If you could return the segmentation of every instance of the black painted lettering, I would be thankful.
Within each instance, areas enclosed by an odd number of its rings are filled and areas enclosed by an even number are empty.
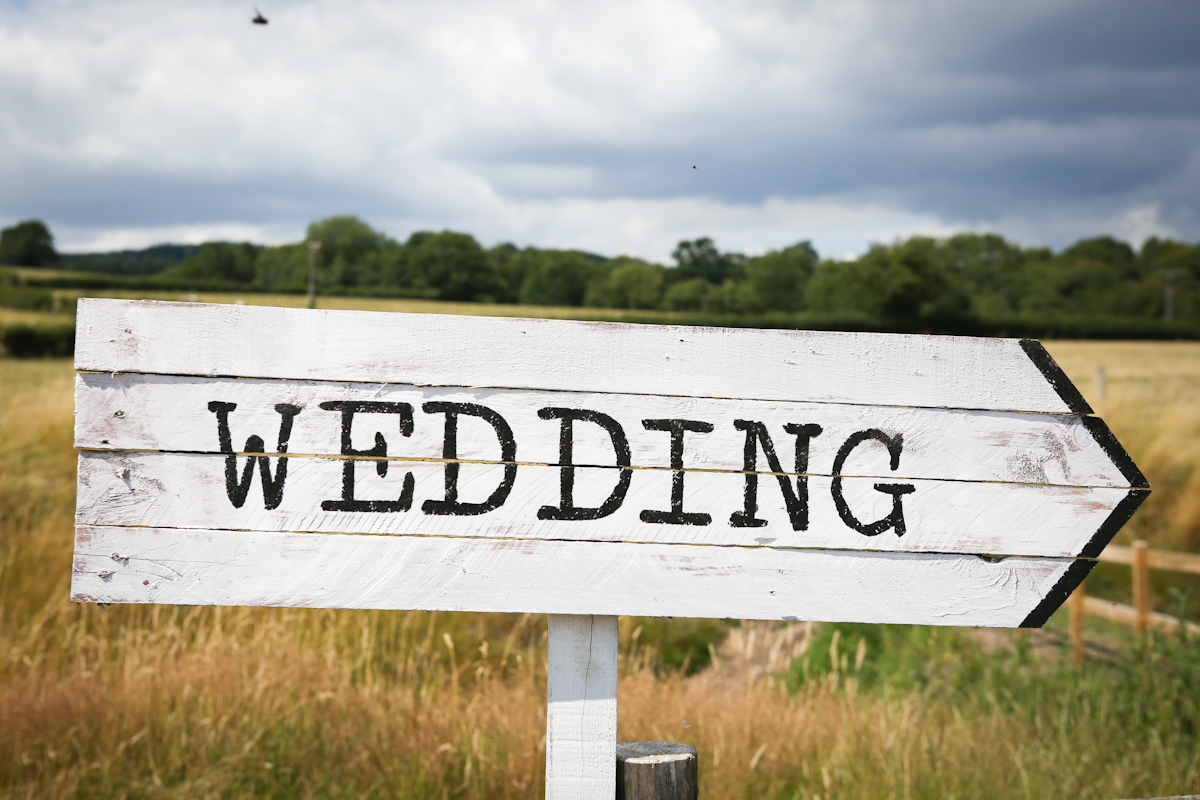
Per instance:
[[[226,454],[225,471],[227,496],[234,507],[239,509],[246,503],[255,466],[257,462],[264,495],[264,507],[269,510],[277,507],[281,504],[287,473],[287,458],[280,455],[274,476],[271,475],[269,460],[265,455],[249,455],[239,481],[238,474],[237,457],[233,451],[228,415],[237,408],[237,404],[217,401],[211,401],[207,408],[217,416],[220,451]],[[286,454],[294,417],[302,410],[298,406],[287,404],[277,404],[274,408],[281,416],[276,453]],[[247,439],[243,452],[250,454],[266,452],[263,439],[255,434]]]
[[[640,514],[641,521],[648,523],[706,526],[711,523],[711,516],[706,513],[691,513],[683,511],[684,476],[683,467],[683,441],[685,432],[709,433],[715,428],[711,423],[679,419],[645,419],[642,423],[645,430],[666,431],[671,433],[670,456],[670,464],[673,471],[672,480],[671,511],[651,510],[643,510]]]
[[[442,500],[426,500],[422,506],[423,513],[432,515],[470,516],[484,514],[501,506],[507,499],[512,489],[517,472],[515,439],[508,423],[494,410],[478,404],[435,401],[424,403],[421,409],[427,413],[445,413],[445,429],[443,447],[443,458],[448,460],[444,467],[445,495]],[[491,425],[501,445],[501,459],[504,463],[504,476],[500,484],[484,502],[461,502],[458,498],[458,481],[460,465],[457,461],[457,429],[459,415],[477,416]]]
[[[548,407],[538,410],[539,417],[545,420],[560,419],[559,455],[560,471],[560,504],[556,506],[542,506],[538,512],[538,519],[561,520],[593,520],[609,516],[619,508],[624,500],[631,482],[631,452],[627,438],[620,424],[610,416],[594,410]],[[599,507],[579,507],[574,504],[574,491],[575,469],[573,454],[573,425],[575,421],[596,423],[607,432],[613,445],[617,466],[621,467],[617,483],[607,499]]]
[[[810,424],[800,425],[789,423],[784,426],[785,431],[795,436],[795,460],[796,485],[794,492],[789,477],[784,474],[765,424],[761,422],[742,420],[734,420],[734,427],[746,433],[744,453],[744,509],[733,513],[730,518],[730,526],[755,528],[765,526],[768,521],[756,517],[758,481],[757,466],[757,451],[760,444],[767,460],[769,469],[778,480],[793,530],[800,531],[807,529],[809,517],[809,493],[807,472],[811,439],[822,432],[820,425]]]
[[[885,445],[889,453],[891,470],[897,470],[903,445],[903,435],[898,433],[893,436],[876,429],[869,429],[854,433],[846,440],[836,455],[833,467],[832,494],[839,515],[846,525],[865,536],[876,536],[890,529],[894,530],[897,536],[903,536],[906,530],[901,496],[914,492],[916,488],[911,484],[888,484],[878,483],[873,486],[875,490],[893,496],[892,510],[888,515],[872,523],[862,523],[854,515],[844,498],[841,473],[847,458],[855,447],[868,440],[878,441]]]
[[[399,416],[399,428],[402,436],[411,436],[413,429],[413,410],[411,404],[403,403],[360,401],[328,401],[320,403],[321,409],[341,412],[341,454],[348,456],[373,457],[377,474],[382,478],[388,474],[387,444],[379,430],[375,434],[375,445],[366,451],[353,448],[351,432],[355,413],[393,414]],[[355,459],[345,459],[343,463],[342,497],[338,500],[323,500],[321,506],[324,511],[369,512],[384,513],[406,511],[411,507],[415,482],[411,471],[404,476],[400,497],[393,501],[355,499]]]

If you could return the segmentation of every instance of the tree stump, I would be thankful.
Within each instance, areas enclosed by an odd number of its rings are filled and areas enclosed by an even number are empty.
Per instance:
[[[690,745],[674,742],[651,741],[647,742],[618,742],[616,750],[616,800],[698,800],[698,758],[696,749]]]

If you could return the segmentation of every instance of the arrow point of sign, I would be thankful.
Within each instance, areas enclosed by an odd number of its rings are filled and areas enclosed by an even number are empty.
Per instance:
[[[1114,508],[1105,521],[1078,554],[1078,558],[1098,558],[1101,552],[1142,503],[1149,495],[1149,491],[1145,489],[1131,489],[1127,494]]]
[[[1041,628],[1052,615],[1066,600],[1084,580],[1098,562],[1094,560],[1080,559],[1072,562],[1050,591],[1019,625],[1020,628]]]
[[[1128,482],[1131,488],[1149,490],[1151,485],[1116,438],[1103,420],[1098,417],[1086,416],[1081,418],[1081,422]]]
[[[1094,413],[1093,409],[1040,342],[1034,339],[1020,339],[1020,345],[1022,349],[1055,390],[1072,413],[1085,415]]]

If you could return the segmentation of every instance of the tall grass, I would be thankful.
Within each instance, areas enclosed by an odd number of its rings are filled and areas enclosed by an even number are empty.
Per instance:
[[[1134,539],[1146,539],[1151,547],[1200,553],[1200,343],[1182,342],[1047,342],[1046,346],[1128,450],[1153,487],[1151,495],[1114,541],[1127,544]],[[1154,604],[1157,609],[1200,619],[1200,577],[1159,571],[1153,572]],[[1122,602],[1130,602],[1130,568],[1102,563],[1088,579],[1088,590]],[[1096,368],[1104,367],[1106,389],[1100,396]]]
[[[525,615],[136,606],[77,606],[68,601],[75,456],[71,446],[71,368],[65,361],[0,362],[0,685],[0,795],[15,797],[299,797],[510,798],[539,796],[543,789],[545,713],[545,618]],[[873,626],[820,626],[622,619],[619,737],[687,741],[700,749],[702,793],[707,798],[1114,798],[1200,791],[1200,657],[1194,643],[1163,640],[1127,644],[1079,673],[1066,665],[1056,631],[1020,634]],[[1161,546],[1193,546],[1196,514],[1186,494],[1200,462],[1193,400],[1200,381],[1190,353],[1159,344],[1129,352],[1050,346],[1083,387],[1098,358],[1108,366],[1111,424],[1156,485],[1155,508],[1137,532]]]

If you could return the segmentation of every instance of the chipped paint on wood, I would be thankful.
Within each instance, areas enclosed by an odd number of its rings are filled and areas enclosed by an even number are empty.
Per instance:
[[[684,474],[683,509],[710,517],[706,524],[678,525],[644,521],[644,509],[670,509],[674,475],[671,470],[632,469],[627,491],[612,514],[592,520],[541,519],[538,511],[561,504],[561,469],[549,466],[520,465],[511,492],[499,509],[476,516],[433,515],[422,512],[422,502],[445,495],[445,463],[394,461],[382,478],[371,460],[354,461],[355,497],[366,500],[392,500],[401,495],[410,474],[414,488],[410,509],[376,514],[323,509],[323,504],[343,497],[345,459],[289,458],[286,486],[279,506],[267,509],[258,475],[254,473],[245,505],[234,508],[227,495],[225,456],[204,454],[86,451],[79,455],[78,524],[445,536],[683,543],[751,547],[764,545],[904,552],[949,552],[1067,557],[1079,555],[1129,490],[909,479],[915,491],[903,497],[904,532],[865,536],[847,526],[835,506],[831,477],[807,477],[807,528],[796,530],[775,476],[758,477],[756,527],[735,527],[734,515],[744,510],[745,474],[697,471]],[[877,520],[891,513],[894,497],[878,490],[878,478],[853,477],[842,480],[841,492],[850,511],[863,521]],[[574,469],[574,502],[581,507],[598,507],[618,488],[621,470],[610,468]],[[458,494],[465,501],[482,501],[505,479],[502,464],[461,464],[458,468]],[[238,471],[245,470],[246,457],[238,458]]]
[[[358,448],[370,447],[377,432],[388,442],[390,458],[442,458],[444,428],[442,415],[423,413],[423,403],[434,401],[481,404],[498,412],[513,429],[519,461],[560,464],[560,422],[537,416],[542,407],[565,407],[598,411],[615,419],[629,443],[634,467],[669,467],[668,437],[643,427],[643,419],[682,418],[712,423],[712,433],[687,438],[683,466],[687,469],[744,470],[745,433],[733,424],[738,419],[762,422],[780,454],[782,472],[796,471],[786,424],[815,424],[822,430],[809,445],[808,474],[830,475],[839,446],[854,432],[871,428],[904,436],[904,455],[895,471],[890,469],[887,450],[877,445],[857,448],[842,470],[849,475],[1118,487],[1130,484],[1078,417],[1069,416],[817,403],[796,403],[591,393],[427,388],[399,385],[97,373],[78,375],[76,386],[76,445],[83,448],[207,452],[219,451],[216,423],[206,404],[216,400],[237,405],[229,417],[235,447],[257,434],[265,437],[280,426],[275,404],[286,403],[299,407],[289,444],[290,454],[335,455],[341,453],[341,413],[321,408],[321,402],[343,401],[409,404],[416,420],[411,433],[402,437],[394,416],[365,413],[354,419],[352,435]],[[611,438],[597,424],[574,425],[574,464],[613,465]],[[496,436],[482,420],[462,420],[457,457],[468,460],[499,460]],[[770,471],[760,456],[755,465],[760,471]]]
[[[79,529],[71,596],[79,601],[306,607],[526,612],[530,613],[679,616],[860,621],[915,624],[1016,627],[1060,580],[1074,560],[1015,557],[989,561],[972,555],[874,554],[841,551],[650,544],[487,539],[104,527]],[[114,563],[113,551],[128,558]]]
[[[99,300],[80,301],[77,352],[77,441],[80,446],[75,597],[130,602],[193,602],[533,611],[560,614],[649,614],[1007,625],[1040,624],[1083,575],[1094,558],[1144,498],[1149,485],[1038,342],[950,337],[743,330]],[[122,559],[93,563],[93,548],[120,540]],[[125,580],[135,568],[146,573],[136,585]]]
[[[80,299],[75,367],[87,371],[377,382],[438,386],[491,387],[927,407],[966,408],[1053,413],[1078,413],[1072,402],[1062,398],[1018,340],[914,335],[661,326],[552,320],[343,311],[126,300]]]

